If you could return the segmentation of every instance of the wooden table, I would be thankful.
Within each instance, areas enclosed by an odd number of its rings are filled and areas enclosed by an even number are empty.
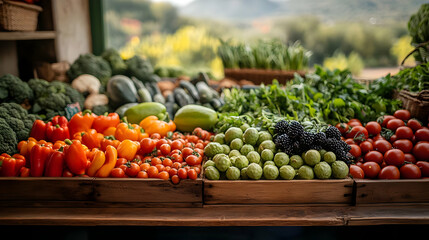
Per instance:
[[[357,226],[403,224],[410,225],[429,224],[429,205],[425,204],[401,205],[383,205],[373,204],[365,206],[301,206],[247,205],[220,205],[204,206],[200,208],[137,208],[133,207],[107,208],[39,208],[35,207],[27,208],[16,207],[0,208],[0,225],[35,225],[58,226]]]

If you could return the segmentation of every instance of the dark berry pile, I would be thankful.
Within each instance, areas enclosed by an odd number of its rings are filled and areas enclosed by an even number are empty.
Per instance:
[[[350,147],[348,144],[341,140],[341,133],[335,126],[328,126],[325,131],[315,132],[306,131],[302,125],[297,121],[291,121],[281,120],[275,124],[274,129],[276,147],[289,155],[300,155],[304,152],[311,149],[331,151],[336,155],[338,160],[349,161],[349,153]]]

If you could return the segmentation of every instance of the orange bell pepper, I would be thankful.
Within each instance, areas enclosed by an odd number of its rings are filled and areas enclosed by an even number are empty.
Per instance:
[[[116,127],[111,127],[107,128],[107,129],[103,131],[103,135],[106,136],[113,136],[115,135]]]
[[[95,176],[95,175],[100,168],[104,165],[105,161],[105,154],[103,151],[97,150],[96,150],[91,162],[87,171],[87,175],[91,177]]]
[[[132,141],[132,140],[127,139],[123,141],[122,141],[117,148],[118,152],[118,156],[121,158],[124,158],[130,161],[133,160],[137,152],[140,148],[140,143],[136,141]]]
[[[92,128],[96,130],[97,132],[102,133],[107,129],[110,127],[116,127],[120,122],[120,118],[118,114],[116,113],[108,113],[110,114],[105,113],[104,115],[100,115],[96,117],[95,118],[93,124],[92,123]]]
[[[163,137],[167,136],[168,132],[172,132],[176,130],[176,126],[172,120],[168,122],[163,121],[158,119],[158,117],[154,116],[148,116],[139,123],[139,126],[143,128],[147,134],[151,135],[155,133],[158,133]]]
[[[52,148],[55,150],[57,150],[61,148],[62,147],[64,148],[67,144],[63,141],[57,140],[59,141],[57,141],[54,143]]]
[[[74,140],[72,143],[68,138],[65,142],[69,145],[64,148],[66,165],[71,172],[77,175],[80,175],[85,174],[85,170],[87,166],[87,160],[85,146],[81,144],[82,143],[78,140]]]
[[[89,110],[85,110],[74,115],[73,116],[68,123],[69,133],[70,131],[70,136],[74,136],[75,133],[83,131],[87,131],[92,128],[91,127],[93,123],[96,116],[96,115]]]
[[[35,138],[30,137],[27,141],[24,140],[19,142],[18,145],[18,150],[20,154],[24,156],[28,159],[29,159],[29,155],[32,147],[37,144],[37,140]]]
[[[89,149],[98,148],[100,148],[101,139],[100,139],[99,135],[95,129],[90,129],[82,133],[82,144],[86,145]]]
[[[105,136],[101,142],[101,146],[100,149],[104,151],[106,150],[107,146],[111,145],[112,146],[116,148],[118,147],[121,142],[118,140],[114,138],[116,137],[112,136]]]
[[[117,149],[112,146],[108,145],[105,152],[105,159],[106,159],[104,164],[102,167],[98,169],[95,176],[98,177],[108,177],[113,168],[115,167],[118,155]]]
[[[140,131],[137,127],[136,129],[136,125],[133,126],[133,125],[127,122],[123,122],[119,124],[118,124],[116,128],[115,135],[114,133],[115,138],[121,141],[128,139],[128,140],[137,141],[139,137],[139,131]]]

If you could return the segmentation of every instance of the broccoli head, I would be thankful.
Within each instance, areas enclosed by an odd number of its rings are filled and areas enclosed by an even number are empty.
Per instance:
[[[57,81],[47,82],[46,80],[36,79],[31,79],[28,84],[35,90],[36,100],[35,100],[32,108],[32,112],[40,115],[44,115],[43,119],[47,120],[56,115],[65,115],[65,109],[67,106],[69,104],[78,102],[81,108],[83,108],[85,100],[83,96],[80,92],[73,88],[69,84]]]
[[[114,49],[111,48],[104,51],[101,56],[108,62],[110,66],[112,71],[112,75],[123,75],[125,74],[127,70],[127,66],[125,63],[125,62],[120,55],[119,52]]]
[[[33,101],[33,92],[27,83],[23,81],[19,78],[11,74],[7,74],[0,77],[0,103],[5,102],[12,102],[20,104],[24,103],[26,101]]]
[[[137,55],[135,55],[135,56],[125,61],[128,70],[127,71],[127,76],[131,78],[133,76],[143,82],[147,82],[152,81],[151,78],[154,72],[154,70],[149,60],[141,57]]]
[[[97,105],[93,107],[92,112],[97,115],[103,115],[107,112],[108,113],[114,112],[114,108],[113,110],[108,104],[106,105]]]
[[[0,119],[0,143],[1,141],[0,148],[0,153],[6,153],[10,155],[16,154],[17,150],[17,145],[18,143],[16,135],[12,128],[11,129],[5,119],[1,118]]]
[[[67,74],[70,80],[71,81],[83,74],[89,74],[94,76],[99,79],[101,83],[105,85],[112,75],[112,71],[110,67],[108,62],[100,56],[96,56],[91,53],[81,54],[78,59],[74,61],[70,68],[67,72]]]

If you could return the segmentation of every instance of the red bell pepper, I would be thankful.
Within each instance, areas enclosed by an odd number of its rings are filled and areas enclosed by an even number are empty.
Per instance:
[[[45,140],[46,138],[46,124],[44,121],[40,120],[35,120],[35,121],[33,124],[32,128],[30,132],[30,137],[32,137],[36,139],[37,140]]]
[[[65,142],[69,145],[64,148],[65,159],[66,165],[70,171],[74,174],[79,175],[85,174],[85,172],[87,165],[87,160],[85,147],[81,143],[78,139],[72,142],[71,141],[67,139]]]
[[[87,131],[91,128],[95,118],[97,116],[89,110],[85,110],[74,115],[73,116],[68,123],[69,133],[70,131],[70,136],[73,136],[75,133],[83,131]]]
[[[68,127],[68,121],[66,117],[57,115],[52,120],[52,121],[47,123],[46,126],[46,136],[47,140],[54,143],[57,141],[63,141],[70,138],[70,135]]]
[[[45,172],[45,176],[48,177],[60,177],[62,176],[65,164],[65,155],[63,151],[63,147],[61,147],[61,148],[57,150],[52,152],[46,162]]]
[[[30,175],[34,177],[39,177],[43,176],[43,175],[45,168],[46,161],[52,151],[51,147],[39,144],[37,144],[31,149],[30,158]]]
[[[101,141],[103,137],[104,136],[100,136],[95,129],[91,129],[87,131],[82,133],[82,143],[90,149],[96,148],[100,148]]]
[[[1,166],[0,171],[0,176],[4,177],[8,177],[19,176],[19,175],[21,168],[25,166],[25,157],[19,154],[15,154],[11,156],[7,154],[2,154],[0,157]]]
[[[108,128],[111,127],[116,127],[120,122],[120,118],[118,114],[116,113],[108,113],[110,114],[105,113],[104,115],[100,115],[96,117],[95,117],[94,121],[92,125],[92,128],[96,130],[97,132],[102,133]]]

